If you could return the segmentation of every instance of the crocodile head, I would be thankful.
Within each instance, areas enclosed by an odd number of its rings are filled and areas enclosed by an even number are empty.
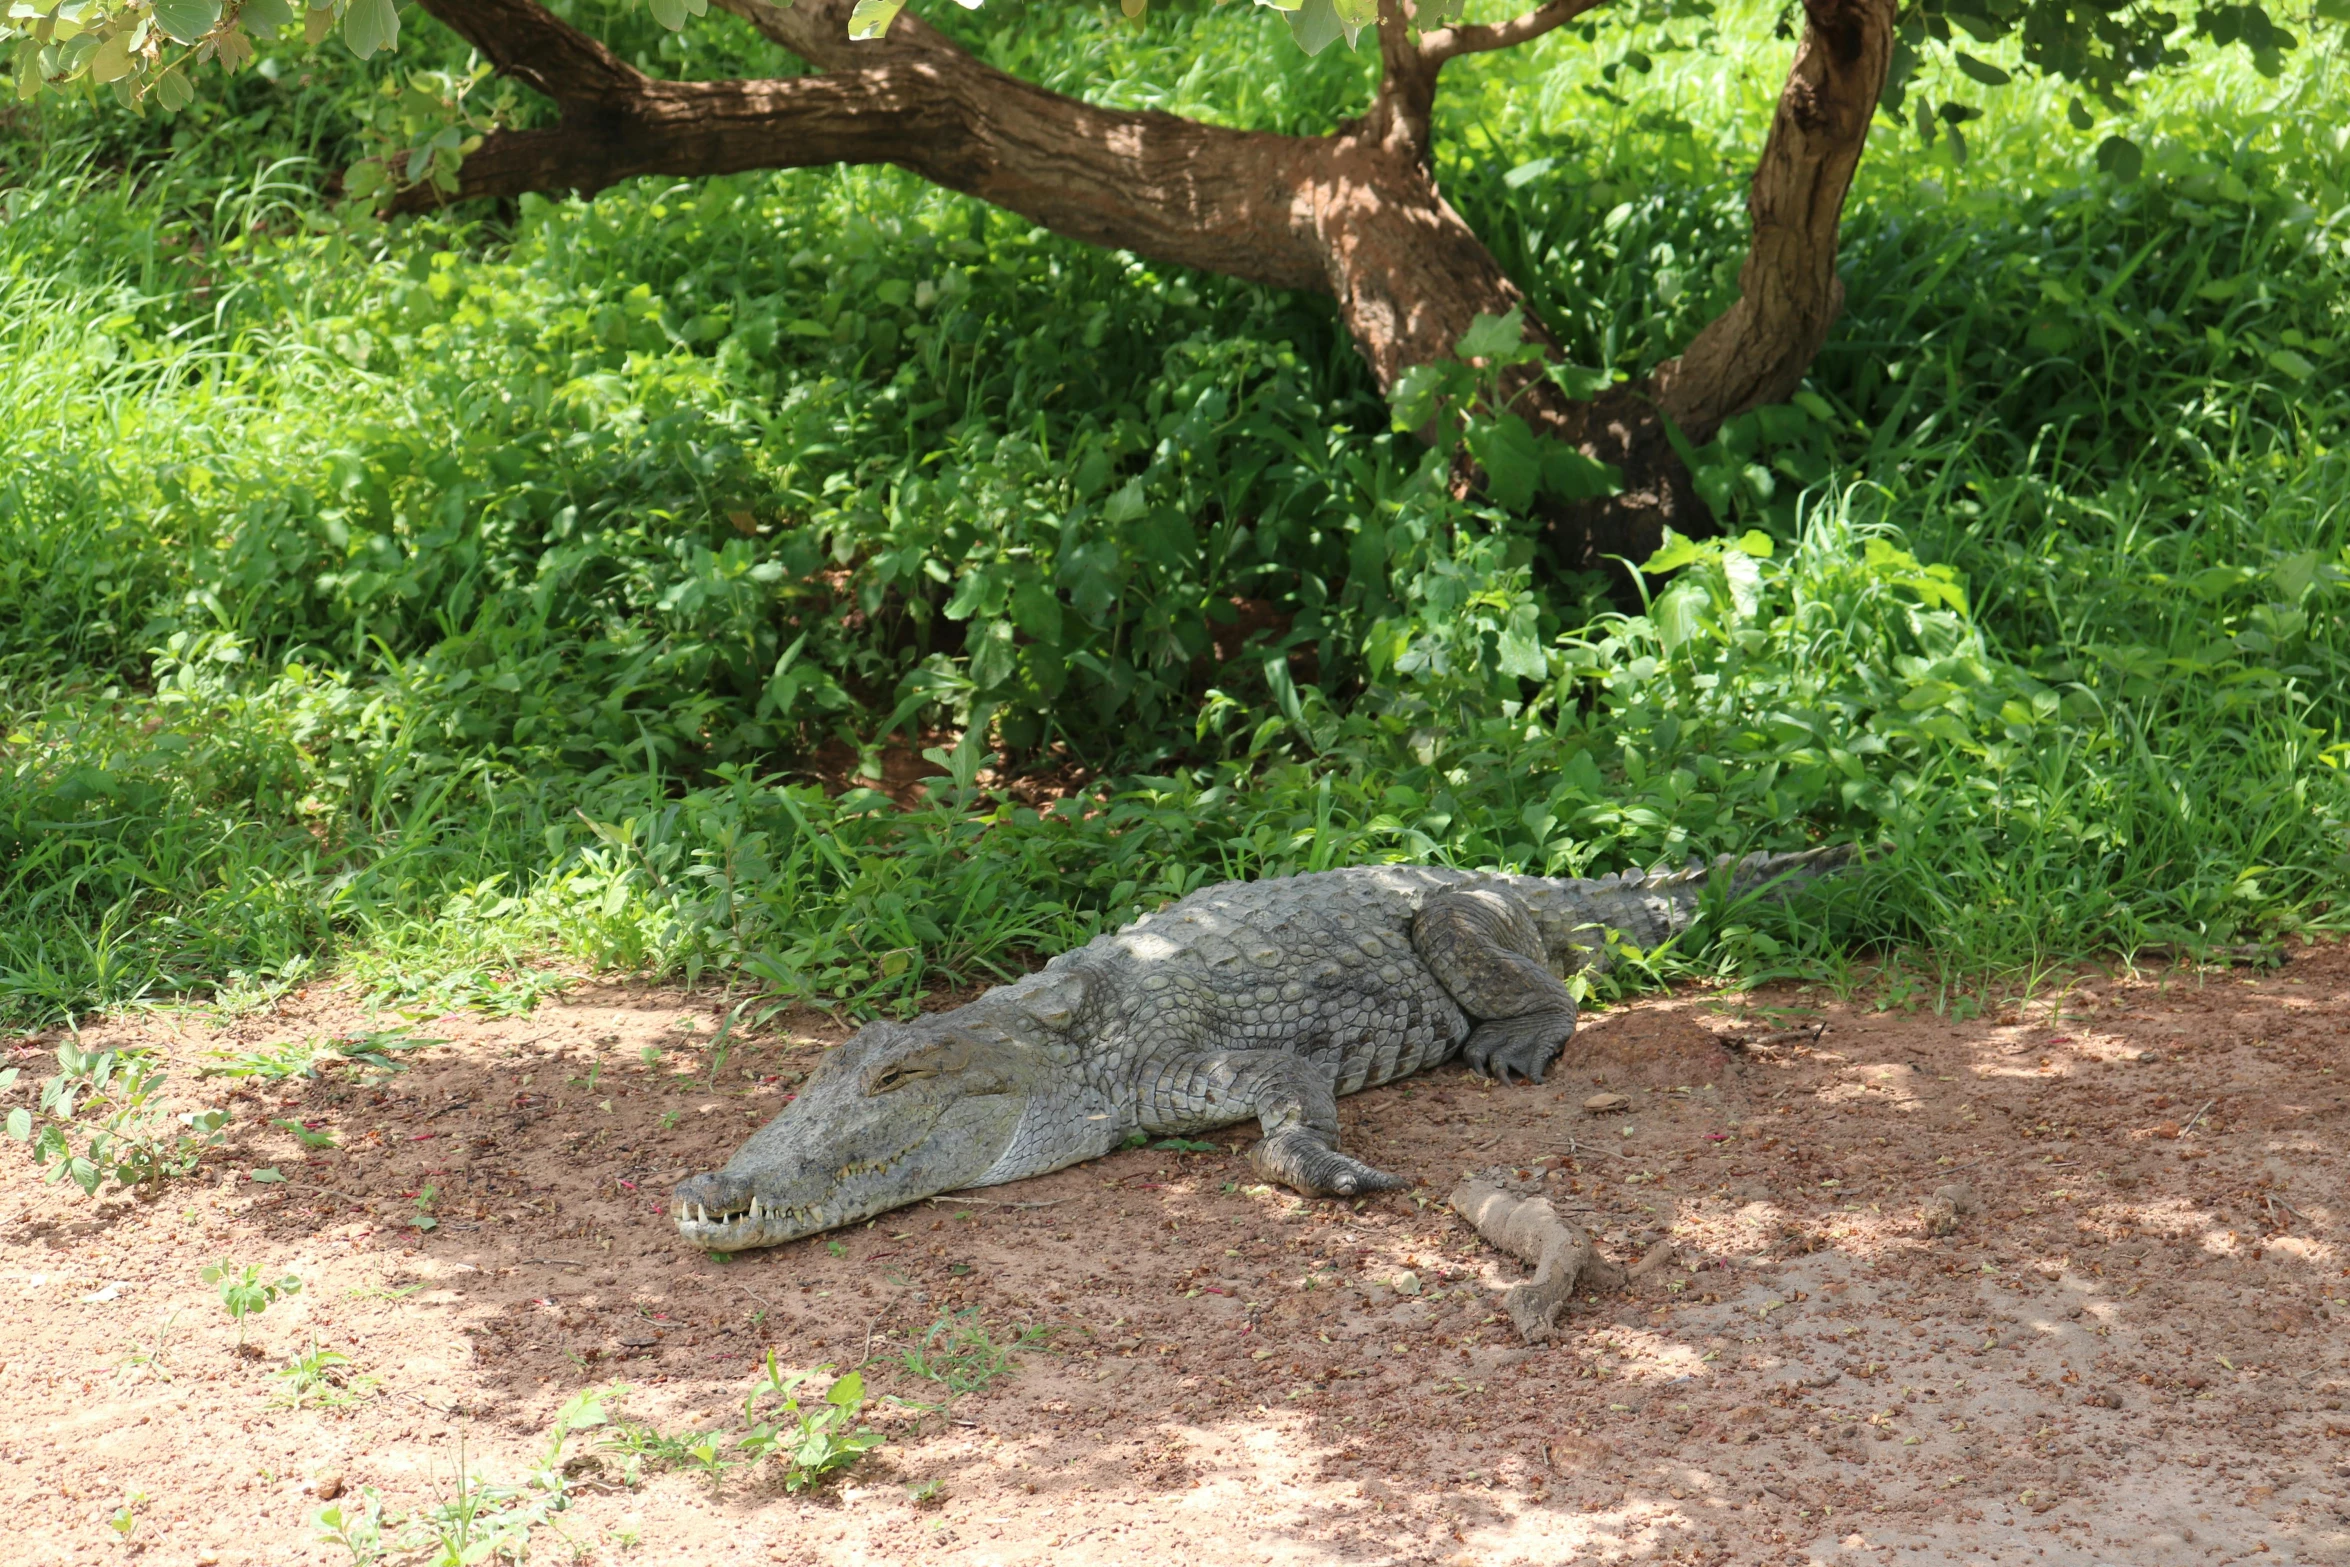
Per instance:
[[[979,1184],[1005,1155],[1049,1069],[1045,1052],[996,1028],[946,1014],[908,1024],[870,1024],[827,1056],[784,1111],[751,1137],[721,1171],[693,1175],[674,1188],[671,1209],[682,1236],[693,1247],[728,1252],[774,1245],[858,1221],[924,1197]]]

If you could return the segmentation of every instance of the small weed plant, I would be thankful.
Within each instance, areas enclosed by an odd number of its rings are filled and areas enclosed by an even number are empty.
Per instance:
[[[546,1446],[521,1485],[490,1481],[470,1469],[461,1432],[453,1488],[430,1505],[409,1515],[387,1517],[377,1493],[368,1489],[356,1505],[344,1500],[321,1510],[313,1519],[319,1544],[342,1547],[355,1567],[367,1567],[394,1554],[427,1567],[478,1567],[497,1562],[526,1562],[533,1533],[543,1527],[563,1537],[575,1557],[586,1554],[581,1543],[564,1534],[556,1518],[571,1507],[574,1490],[565,1453],[570,1438],[582,1431],[606,1427],[611,1421],[608,1405],[629,1391],[623,1385],[582,1390],[557,1411]]]
[[[354,1035],[278,1042],[243,1052],[212,1051],[213,1063],[198,1069],[198,1075],[277,1082],[293,1077],[320,1078],[327,1069],[345,1065],[389,1076],[407,1070],[402,1054],[448,1042],[442,1039],[420,1037],[401,1031],[375,1031]]]
[[[339,1547],[347,1552],[353,1567],[371,1567],[385,1556],[383,1505],[379,1494],[373,1487],[363,1488],[356,1498],[342,1498],[319,1511],[314,1520],[319,1544]]]
[[[265,1279],[260,1264],[248,1264],[240,1268],[228,1258],[201,1268],[199,1276],[203,1282],[217,1287],[224,1309],[237,1325],[239,1350],[244,1348],[247,1319],[262,1314],[280,1299],[298,1294],[302,1288],[301,1280],[291,1272],[275,1279]]]
[[[42,1083],[37,1110],[20,1105],[9,1110],[4,1127],[12,1140],[26,1144],[50,1184],[69,1179],[88,1196],[109,1180],[128,1190],[192,1172],[206,1151],[224,1141],[228,1111],[208,1109],[171,1115],[160,1102],[167,1075],[151,1057],[136,1051],[86,1050],[67,1042],[55,1051],[60,1070]],[[0,1094],[12,1090],[20,1072],[13,1067],[0,1072]]]
[[[820,1401],[810,1404],[800,1389],[831,1372],[829,1364],[804,1371],[783,1371],[771,1349],[765,1360],[764,1379],[744,1401],[744,1418],[749,1430],[737,1446],[753,1460],[770,1455],[779,1466],[786,1489],[795,1493],[816,1486],[833,1474],[852,1466],[867,1452],[883,1443],[883,1436],[859,1423],[866,1404],[865,1381],[856,1370],[831,1380]]]
[[[372,1394],[379,1379],[357,1371],[349,1357],[337,1351],[320,1347],[314,1335],[306,1353],[293,1359],[273,1374],[283,1385],[271,1401],[276,1407],[297,1409],[307,1407],[338,1409],[356,1404]]]
[[[1017,1369],[1017,1353],[1047,1344],[1052,1330],[1041,1326],[1019,1330],[1009,1342],[998,1343],[974,1307],[939,1319],[924,1335],[921,1341],[899,1352],[900,1363],[909,1374],[936,1383],[946,1394],[946,1402],[983,1389]]]

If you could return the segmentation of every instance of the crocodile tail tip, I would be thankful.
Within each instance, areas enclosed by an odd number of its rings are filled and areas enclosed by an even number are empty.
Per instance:
[[[1754,853],[1735,863],[1732,875],[1732,893],[1742,893],[1777,884],[1782,887],[1791,887],[1837,871],[1852,861],[1859,852],[1859,845],[1842,842],[1793,853]]]

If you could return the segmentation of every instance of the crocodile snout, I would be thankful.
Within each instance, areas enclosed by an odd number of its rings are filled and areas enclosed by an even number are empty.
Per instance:
[[[723,1224],[747,1215],[753,1205],[754,1192],[750,1179],[721,1171],[692,1175],[673,1188],[673,1213],[682,1221],[691,1221],[699,1225]]]

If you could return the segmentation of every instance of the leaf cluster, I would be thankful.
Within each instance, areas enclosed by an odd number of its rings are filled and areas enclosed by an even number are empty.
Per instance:
[[[12,1106],[4,1120],[8,1137],[27,1146],[50,1184],[69,1179],[90,1197],[108,1180],[127,1190],[192,1172],[205,1151],[223,1142],[230,1112],[215,1108],[171,1114],[160,1101],[168,1075],[152,1057],[139,1051],[89,1050],[70,1042],[57,1046],[58,1072],[42,1082],[36,1107]],[[14,1087],[20,1068],[0,1069],[0,1094]]]

